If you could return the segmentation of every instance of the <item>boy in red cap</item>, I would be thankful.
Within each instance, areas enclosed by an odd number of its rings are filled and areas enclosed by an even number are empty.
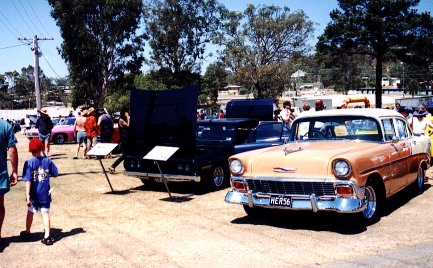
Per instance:
[[[50,189],[50,176],[58,176],[57,167],[51,159],[42,156],[42,152],[44,151],[44,144],[38,139],[31,139],[29,145],[29,151],[32,153],[33,157],[25,162],[24,165],[22,178],[26,183],[26,200],[28,208],[28,211],[26,219],[26,230],[21,232],[20,235],[22,238],[27,239],[30,237],[30,230],[33,220],[33,216],[35,212],[41,212],[43,218],[45,233],[44,238],[40,241],[46,245],[53,245],[54,240],[50,235],[50,219],[49,212],[51,200]]]

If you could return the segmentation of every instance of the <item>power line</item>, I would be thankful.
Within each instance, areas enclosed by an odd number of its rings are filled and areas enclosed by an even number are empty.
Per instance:
[[[14,0],[11,0],[12,3],[19,15],[24,23],[28,28],[31,31],[29,32],[33,32],[33,31],[25,19],[22,15],[21,13],[15,4]]]
[[[10,29],[12,28],[9,28],[7,24],[3,22],[4,21],[0,19],[5,26],[13,35],[18,36],[19,36],[19,31],[15,28],[13,24],[11,23],[10,22],[0,9],[0,15],[2,15],[7,23],[12,27],[15,32],[15,33]]]
[[[28,13],[26,9],[22,3],[21,0],[19,0],[19,2],[26,15],[30,22],[36,30],[41,36],[43,36],[39,30],[33,22],[33,20],[32,20],[30,15]]]
[[[23,44],[14,45],[5,47],[1,47],[0,50],[11,48],[25,45],[30,45],[30,43],[21,43]]]
[[[55,74],[60,80],[61,78],[54,69],[44,55],[44,54],[40,48],[39,46],[39,50],[42,52],[42,56],[50,68]]]
[[[31,4],[31,2],[32,1],[28,0],[28,4],[35,15],[36,18],[39,23],[47,34],[47,36],[51,36],[49,32],[46,29],[43,24],[39,19],[39,17],[36,13]]]

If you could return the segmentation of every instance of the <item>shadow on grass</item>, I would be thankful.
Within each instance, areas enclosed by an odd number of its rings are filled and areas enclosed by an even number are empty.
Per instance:
[[[283,210],[261,209],[259,207],[259,216],[246,216],[232,220],[232,224],[240,224],[263,225],[286,229],[320,231],[328,231],[348,235],[358,234],[367,230],[368,226],[365,226],[358,216],[360,216],[355,214],[344,214],[329,212],[320,212],[316,213],[309,211],[295,211]],[[413,188],[407,186],[407,188],[396,194],[385,201],[385,205],[382,217],[388,216],[398,209],[406,204],[418,195],[414,193]],[[427,191],[431,189],[431,184],[424,184],[424,191]]]
[[[25,239],[21,238],[19,235],[10,237],[3,237],[0,242],[0,253],[4,251],[11,243],[17,243],[36,242],[41,240],[44,236],[44,231],[40,232],[31,233],[29,237]],[[54,244],[64,238],[75,235],[76,235],[87,232],[82,228],[80,226],[79,228],[75,228],[65,232],[61,229],[55,228],[51,228],[51,235],[54,239],[55,240]]]
[[[127,190],[116,190],[112,191],[104,193],[104,194],[115,195],[126,195],[132,193],[136,192],[135,191]]]
[[[232,224],[241,224],[264,225],[286,229],[320,231],[327,231],[350,235],[362,233],[366,230],[366,227],[359,222],[354,215],[346,214],[341,214],[329,212],[322,212],[314,213],[310,211],[295,211],[273,210],[269,210],[261,212],[261,217],[254,217],[246,216],[232,220]]]
[[[220,189],[215,189],[202,183],[192,182],[168,182],[168,186],[171,193],[189,195],[201,195],[222,190],[226,191],[229,189],[228,187]],[[133,188],[133,190],[142,191],[166,192],[167,192],[164,183],[160,183],[147,180],[149,181],[144,181],[143,185]]]
[[[181,203],[190,201],[194,199],[193,197],[192,199],[193,194],[188,194],[190,195],[180,196],[173,196],[173,194],[171,199],[170,197],[159,199],[162,201],[177,203]]]

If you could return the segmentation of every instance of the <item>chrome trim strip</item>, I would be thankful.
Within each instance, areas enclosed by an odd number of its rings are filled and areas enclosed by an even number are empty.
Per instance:
[[[201,180],[200,176],[190,176],[184,175],[168,174],[164,174],[164,178],[165,178],[169,181],[175,182],[190,181],[200,182]],[[141,178],[161,178],[161,174],[157,173],[136,172],[128,171],[125,170],[123,173],[124,175]]]
[[[408,158],[413,157],[413,155],[409,155],[411,156],[406,156],[402,158],[385,163],[371,168],[363,170],[360,171],[360,174],[363,175],[375,170],[388,166],[401,161],[407,161]]]

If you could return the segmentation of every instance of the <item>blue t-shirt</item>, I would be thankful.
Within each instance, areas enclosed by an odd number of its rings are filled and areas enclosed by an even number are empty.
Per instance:
[[[7,167],[7,149],[13,146],[18,142],[14,134],[13,129],[11,125],[5,121],[0,119],[0,189],[7,190],[2,192],[7,192],[10,188],[10,184],[8,172]]]
[[[47,203],[51,202],[51,196],[49,192],[50,188],[50,176],[58,177],[58,172],[57,168],[50,158],[38,157],[33,157],[32,159],[28,160],[24,163],[23,171],[23,175],[22,177],[24,181],[31,181],[30,194],[30,198],[33,203]]]

